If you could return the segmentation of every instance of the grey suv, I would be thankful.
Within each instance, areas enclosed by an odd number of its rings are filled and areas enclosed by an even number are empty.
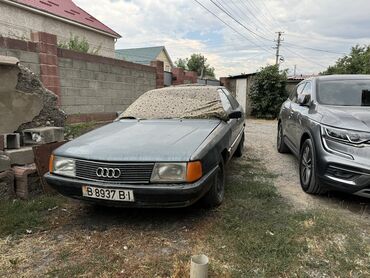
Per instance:
[[[300,183],[303,190],[311,194],[320,194],[330,190],[338,190],[370,198],[370,75],[333,75],[312,78],[302,81],[291,94],[288,100],[283,103],[279,116],[278,123],[277,148],[280,153],[286,153],[290,151],[299,158]]]

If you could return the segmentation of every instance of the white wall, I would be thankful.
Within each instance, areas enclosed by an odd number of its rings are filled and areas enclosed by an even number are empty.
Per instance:
[[[115,58],[115,43],[114,38],[83,28],[48,17],[41,15],[1,2],[0,3],[0,36],[8,37],[27,40],[31,40],[31,32],[40,31],[57,35],[58,39],[58,43],[68,41],[71,33],[77,36],[86,38],[90,45],[90,49],[93,50],[100,48],[98,55]]]

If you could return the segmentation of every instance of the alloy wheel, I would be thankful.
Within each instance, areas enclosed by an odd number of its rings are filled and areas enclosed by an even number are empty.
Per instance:
[[[304,185],[306,186],[310,184],[312,173],[312,153],[311,148],[307,145],[304,150],[302,155],[301,162],[301,179]]]

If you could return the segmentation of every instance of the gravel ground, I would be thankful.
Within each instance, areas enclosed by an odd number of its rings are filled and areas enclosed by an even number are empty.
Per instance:
[[[291,154],[281,154],[277,152],[276,147],[277,122],[264,120],[248,119],[246,126],[246,132],[247,152],[256,158],[261,160],[269,171],[278,175],[275,184],[281,195],[291,202],[297,209],[308,209],[316,207],[336,207],[344,210],[370,219],[370,200],[368,199],[341,193],[336,193],[332,192],[322,196],[316,196],[307,194],[303,192],[300,186],[298,170],[298,163],[296,158]]]

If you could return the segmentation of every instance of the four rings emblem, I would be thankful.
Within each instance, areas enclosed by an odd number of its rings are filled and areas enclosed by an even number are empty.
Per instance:
[[[99,167],[98,169],[97,167],[96,173],[97,177],[109,178],[114,179],[112,178],[116,179],[120,177],[121,176],[121,172],[120,169],[116,168],[105,168]]]

